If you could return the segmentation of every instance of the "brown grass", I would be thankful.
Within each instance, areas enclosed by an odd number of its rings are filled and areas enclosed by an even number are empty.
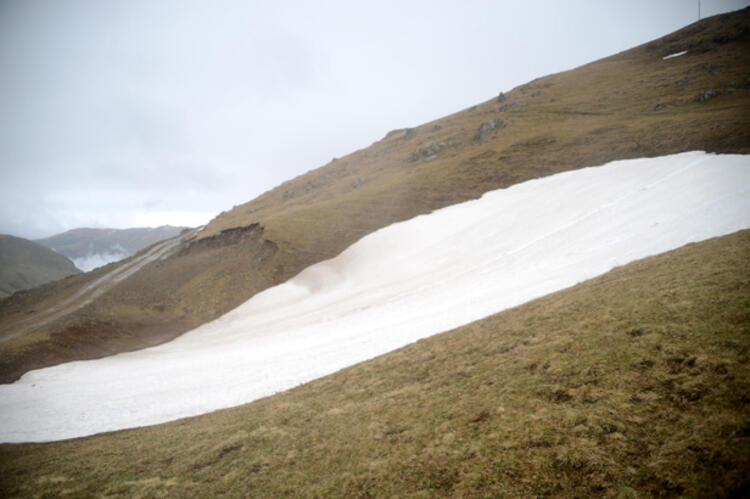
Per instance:
[[[750,482],[750,231],[744,231],[622,266],[596,279],[412,345],[291,390],[244,406],[167,424],[56,443],[0,446],[0,488],[6,496],[76,495],[163,496],[429,497],[439,495],[462,497],[598,496],[617,497],[722,497],[747,495]]]
[[[363,236],[386,225],[481,195],[485,192],[537,177],[618,159],[659,155],[698,149],[719,152],[750,153],[750,9],[706,19],[663,38],[573,70],[540,78],[507,92],[501,104],[495,97],[474,107],[412,129],[395,132],[366,148],[286,182],[257,198],[218,216],[198,238],[220,238],[223,230],[262,224],[264,240],[227,238],[224,245],[198,250],[148,266],[87,308],[49,326],[34,344],[27,344],[22,352],[0,346],[0,381],[10,381],[24,370],[119,349],[136,349],[187,330],[237,306],[262,289],[285,280],[312,264],[332,257]],[[507,120],[506,127],[498,125],[483,142],[475,138],[481,124],[490,120]],[[31,294],[15,304],[22,315],[37,306]],[[437,156],[430,161],[421,151],[443,142]],[[687,48],[687,55],[665,61],[661,57]],[[702,103],[695,99],[711,89],[718,95]],[[155,338],[153,334],[168,325],[171,333]],[[122,338],[125,330],[127,339],[112,345],[109,338]],[[5,316],[6,302],[0,300],[0,316]],[[23,359],[10,365],[7,358]]]

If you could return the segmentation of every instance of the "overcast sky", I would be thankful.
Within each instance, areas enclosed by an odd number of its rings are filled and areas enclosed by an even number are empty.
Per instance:
[[[376,141],[391,129],[417,125],[470,106],[536,77],[572,68],[666,34],[697,20],[697,0],[440,1],[242,1],[128,0],[124,1],[0,0],[0,232],[35,239],[77,227],[118,227],[203,224],[219,212],[249,200],[281,182]],[[703,16],[745,7],[748,0],[701,0]]]

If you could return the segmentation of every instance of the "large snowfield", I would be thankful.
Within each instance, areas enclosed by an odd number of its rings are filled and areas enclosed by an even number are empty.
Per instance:
[[[295,386],[440,332],[445,331],[601,274],[618,265],[698,241],[750,227],[750,157],[692,152],[657,158],[621,161],[533,180],[382,229],[361,239],[334,259],[311,266],[286,283],[264,291],[231,312],[168,343],[156,347],[96,360],[69,363],[27,373],[16,384],[0,386],[0,442],[50,441],[164,422],[242,404]]]

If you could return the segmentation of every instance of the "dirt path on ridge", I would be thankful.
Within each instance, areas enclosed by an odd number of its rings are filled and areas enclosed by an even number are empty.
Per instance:
[[[144,253],[133,258],[92,282],[85,285],[71,296],[64,299],[53,306],[29,316],[4,325],[3,330],[0,334],[0,343],[4,342],[26,333],[32,332],[51,322],[82,308],[126,279],[149,263],[165,258],[173,253],[183,242],[197,233],[201,228],[197,228],[185,232],[177,237],[160,242]]]

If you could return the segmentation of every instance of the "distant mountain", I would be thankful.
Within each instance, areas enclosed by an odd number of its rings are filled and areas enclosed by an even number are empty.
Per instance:
[[[9,235],[0,235],[0,297],[4,297],[12,294],[16,291],[30,288],[80,272],[68,258],[32,241]]]
[[[175,227],[166,225],[155,228],[105,229],[82,228],[70,230],[47,238],[36,240],[36,242],[70,259],[79,270],[87,271],[129,257],[144,248],[162,240],[172,238],[178,234],[187,227]]]

